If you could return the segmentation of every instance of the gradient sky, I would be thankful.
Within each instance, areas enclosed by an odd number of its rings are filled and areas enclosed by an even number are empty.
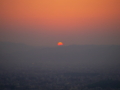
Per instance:
[[[63,42],[65,46],[66,45],[74,45],[95,44],[99,45],[104,44],[102,45],[111,44],[115,44],[120,45],[120,0],[0,0],[0,41],[5,41],[23,43],[31,45],[40,46],[56,46],[58,41],[59,42]]]

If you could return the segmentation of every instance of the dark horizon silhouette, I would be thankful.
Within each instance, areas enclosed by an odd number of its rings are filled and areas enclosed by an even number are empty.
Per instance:
[[[119,90],[120,88],[120,70],[120,45],[75,45],[52,47],[43,47],[45,48],[29,46],[24,44],[16,43],[4,42],[0,42],[0,89],[3,90],[7,89],[10,90],[69,90],[73,88],[75,90],[105,90],[110,89]]]

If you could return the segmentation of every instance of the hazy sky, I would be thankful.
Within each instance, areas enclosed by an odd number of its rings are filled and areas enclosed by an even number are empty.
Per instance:
[[[0,0],[0,41],[18,42],[32,45],[43,46],[56,46],[58,41],[59,42],[63,42],[65,46],[66,45],[71,45],[75,44],[79,45],[88,44],[120,44],[120,0]]]

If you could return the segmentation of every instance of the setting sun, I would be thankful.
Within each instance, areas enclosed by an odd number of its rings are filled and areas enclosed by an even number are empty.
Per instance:
[[[62,42],[58,42],[57,45],[60,46],[64,44]]]

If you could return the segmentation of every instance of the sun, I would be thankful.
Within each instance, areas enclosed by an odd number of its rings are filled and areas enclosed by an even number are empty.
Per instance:
[[[58,46],[62,46],[63,44],[63,42],[58,42],[57,44]]]

